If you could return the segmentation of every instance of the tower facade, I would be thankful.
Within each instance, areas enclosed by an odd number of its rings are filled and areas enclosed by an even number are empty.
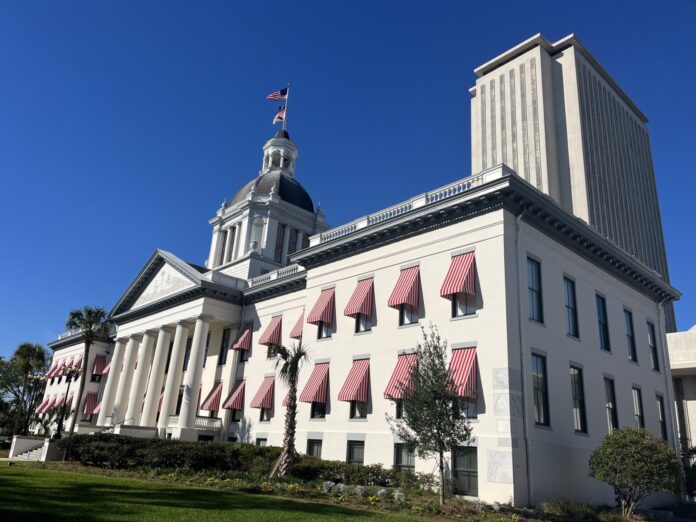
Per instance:
[[[618,85],[572,34],[552,44],[541,35],[536,35],[474,70],[477,81],[472,89],[471,112],[472,172],[479,172],[500,163],[507,164],[529,183],[550,196],[564,208],[586,222],[669,281],[668,268],[646,117]],[[676,328],[671,304],[667,309],[667,328],[672,331]]]

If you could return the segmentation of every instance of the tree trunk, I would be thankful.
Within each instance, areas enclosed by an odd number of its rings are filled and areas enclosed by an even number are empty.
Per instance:
[[[86,339],[85,342],[85,346],[82,363],[80,377],[80,384],[75,402],[76,406],[75,414],[72,416],[70,428],[68,436],[72,436],[75,428],[76,420],[82,409],[82,399],[87,377],[87,369],[90,349],[92,342]]]
[[[444,491],[445,485],[444,481],[445,477],[444,470],[444,454],[441,450],[439,453],[439,473],[440,477],[439,490],[439,504],[443,506],[445,501],[444,498]]]
[[[285,429],[283,445],[283,450],[272,470],[270,474],[271,478],[277,476],[284,476],[289,473],[297,457],[295,446],[296,425],[297,405],[297,375],[291,378],[289,385],[288,401],[285,419]]]

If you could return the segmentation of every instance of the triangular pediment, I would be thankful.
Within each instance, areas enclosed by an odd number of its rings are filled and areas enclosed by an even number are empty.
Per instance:
[[[131,307],[132,309],[140,307],[167,296],[177,293],[181,290],[195,286],[195,284],[175,270],[171,265],[164,264],[144,289],[140,295],[135,301]]]

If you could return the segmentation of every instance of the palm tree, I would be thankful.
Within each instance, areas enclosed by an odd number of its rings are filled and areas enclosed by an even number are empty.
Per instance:
[[[45,368],[47,361],[47,353],[42,345],[34,343],[23,343],[17,347],[14,353],[14,357],[20,364],[23,376],[23,392],[22,396],[27,398],[27,402],[20,401],[21,435],[26,435],[28,431],[29,426],[33,413],[32,408],[36,407],[36,396],[27,393],[30,379],[33,378],[36,371],[41,371]]]
[[[69,432],[70,437],[74,432],[77,417],[82,410],[82,401],[86,380],[88,360],[91,346],[98,338],[106,336],[109,334],[112,324],[106,311],[100,307],[94,307],[86,306],[81,309],[74,310],[70,312],[66,325],[69,330],[77,330],[82,333],[84,340],[84,349],[81,368],[81,376],[79,388],[77,395],[75,414],[72,417]]]
[[[295,446],[297,407],[297,387],[299,372],[302,364],[308,360],[308,348],[299,342],[289,348],[279,345],[269,345],[266,358],[274,360],[279,379],[287,385],[289,389],[288,393],[283,446],[283,450],[272,470],[270,476],[284,475],[289,472],[297,457]]]

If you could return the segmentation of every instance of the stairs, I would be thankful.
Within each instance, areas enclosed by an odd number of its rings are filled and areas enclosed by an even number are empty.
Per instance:
[[[15,456],[14,459],[18,460],[31,461],[40,461],[43,451],[44,444],[42,443],[26,451]]]

